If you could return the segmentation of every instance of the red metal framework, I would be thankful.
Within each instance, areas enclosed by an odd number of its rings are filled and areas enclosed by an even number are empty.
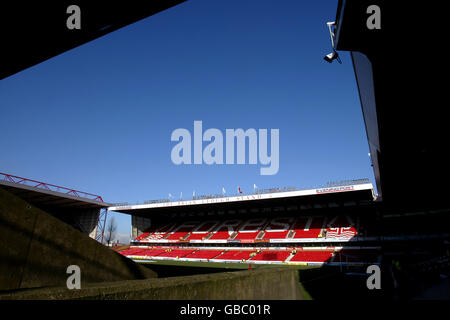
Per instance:
[[[54,185],[34,180],[20,177],[0,172],[0,179],[6,181],[17,184],[19,184],[41,189],[62,193],[71,195],[82,198],[85,198],[100,202],[104,202],[101,196],[88,193],[72,189]]]

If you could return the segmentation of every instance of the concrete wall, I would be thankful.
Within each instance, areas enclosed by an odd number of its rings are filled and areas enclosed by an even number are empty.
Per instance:
[[[100,209],[96,208],[71,208],[64,209],[54,208],[50,209],[46,208],[39,208],[47,213],[64,222],[68,224],[74,228],[82,232],[92,238],[95,239],[99,216],[100,214]]]
[[[81,285],[94,282],[150,278],[158,275],[144,267],[139,265],[104,246],[63,222],[17,197],[0,188],[0,290],[6,290],[50,286],[65,286],[68,275],[66,271],[69,265],[78,265],[81,270]]]
[[[151,226],[151,219],[132,215],[132,239],[134,239],[140,235]]]
[[[96,209],[97,210],[87,210],[82,213],[83,214],[78,215],[78,221],[77,221],[80,226],[82,230],[81,231],[86,234],[91,238],[95,239],[97,228],[100,210]]]
[[[3,295],[0,294],[0,299],[127,299],[198,300],[229,300],[240,300],[244,299],[255,300],[260,299],[275,300],[284,299],[288,300],[299,299],[309,299],[309,295],[303,290],[299,280],[298,270],[291,268],[285,267],[283,268],[271,268],[249,271],[240,271],[156,279],[124,281],[94,285],[83,287],[79,290],[69,290],[65,288],[53,288],[34,290]]]

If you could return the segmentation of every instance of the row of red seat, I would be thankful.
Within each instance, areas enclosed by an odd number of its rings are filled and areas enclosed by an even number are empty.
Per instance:
[[[358,223],[357,219],[344,215],[329,218],[325,217],[279,217],[271,219],[261,218],[243,220],[237,219],[222,221],[217,220],[203,221],[194,221],[178,223],[172,222],[165,225],[159,225],[153,226],[140,236],[136,238],[137,241],[156,242],[160,240],[178,241],[205,240],[256,240],[259,234],[261,240],[286,239],[290,233],[291,239],[300,239],[325,237],[330,238],[351,238],[357,235],[357,227]]]
[[[288,258],[291,253],[290,251],[276,251],[270,250],[272,251],[263,251],[251,258],[251,260],[256,261],[276,261],[283,262]]]
[[[325,250],[321,250],[319,251],[300,251],[289,261],[296,262],[304,262],[308,261],[319,262],[324,262],[332,258],[332,256],[334,252],[332,251]]]
[[[227,250],[202,249],[192,248],[187,249],[173,248],[151,248],[147,249],[139,248],[133,248],[125,250],[119,252],[123,255],[130,256],[178,258],[203,259],[218,261],[248,261],[285,262],[291,255],[290,262],[316,262],[320,263],[327,262],[339,262],[343,263],[354,262],[376,262],[379,254],[378,251],[371,249],[344,249],[340,251],[335,251],[335,248],[328,248],[320,250],[311,250],[302,248],[298,248],[289,250],[258,250],[254,249],[246,250],[239,250],[235,249]]]

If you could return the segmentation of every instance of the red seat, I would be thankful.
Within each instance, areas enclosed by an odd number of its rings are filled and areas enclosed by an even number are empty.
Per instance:
[[[202,249],[185,256],[185,258],[200,259],[212,259],[216,257],[224,251],[222,250],[204,250]]]
[[[209,233],[210,232],[203,232],[199,233],[191,233],[189,236],[186,240],[201,240],[206,237]]]
[[[262,239],[285,239],[289,233],[290,230],[287,230],[283,231],[266,231]]]
[[[167,237],[166,236],[166,240],[179,240],[183,237],[187,235],[189,233],[186,231],[181,231],[179,232],[175,232],[171,234]]]
[[[305,251],[301,251],[297,252],[297,253],[294,257],[290,259],[290,261],[301,262],[325,262],[330,259],[331,259],[333,252],[333,251],[322,250],[312,251],[309,250]]]
[[[227,231],[216,231],[218,232],[214,232],[212,236],[208,239],[213,240],[226,240],[230,237],[230,233]]]
[[[235,238],[233,239],[238,240],[255,240],[257,235],[258,235],[260,231],[256,231],[254,232],[239,232]]]
[[[226,251],[222,254],[215,258],[215,259],[222,260],[233,260],[240,261],[243,259],[248,260],[248,259],[252,253],[256,252],[256,250],[247,250],[243,251],[235,250],[229,250],[231,251]]]
[[[288,258],[291,253],[290,251],[284,251],[266,250],[268,251],[263,251],[259,253],[250,259],[250,260],[255,261],[278,261],[283,262]]]
[[[298,218],[293,227],[295,233],[293,239],[303,238],[318,238],[319,235],[322,228],[323,222],[323,217],[302,217]]]
[[[197,249],[175,249],[158,255],[158,257],[176,257],[181,258],[195,251]]]

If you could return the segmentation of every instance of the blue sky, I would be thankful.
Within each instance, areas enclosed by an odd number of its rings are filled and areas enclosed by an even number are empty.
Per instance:
[[[330,52],[330,40],[326,22],[335,19],[337,1],[221,1],[192,0],[131,25],[0,81],[0,117],[2,121],[0,140],[0,171],[101,195],[108,202],[133,202],[164,198],[170,193],[177,198],[181,191],[186,199],[195,191],[199,194],[220,193],[223,186],[230,194],[240,186],[244,191],[251,191],[254,183],[261,188],[288,186],[305,187],[320,185],[330,181],[368,177],[374,183],[363,119],[350,56],[345,52],[341,52],[342,64],[325,62],[322,57]],[[225,133],[225,129],[247,128],[280,129],[279,173],[271,176],[260,175],[260,165],[174,165],[169,154],[176,143],[170,140],[172,130],[184,127],[193,133],[194,120],[202,120],[204,129],[216,128]],[[119,233],[126,236],[130,231],[130,217],[114,213],[119,226]]]

